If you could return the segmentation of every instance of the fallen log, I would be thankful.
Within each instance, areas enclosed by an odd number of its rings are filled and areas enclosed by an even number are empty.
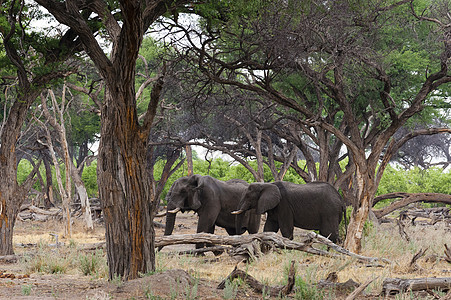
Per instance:
[[[275,297],[282,297],[286,296],[291,293],[295,283],[295,268],[294,266],[295,262],[291,260],[291,264],[288,276],[288,283],[284,286],[280,286],[274,287],[265,285],[261,283],[253,277],[245,272],[238,269],[235,265],[235,269],[218,285],[217,289],[224,289],[227,281],[231,282],[234,278],[239,278],[245,282],[256,292],[261,294],[269,292],[270,296]]]
[[[388,278],[383,281],[382,288],[382,293],[385,295],[395,295],[402,292],[411,291],[417,291],[438,289],[446,291],[451,289],[451,277],[439,278],[431,277],[433,278],[422,278],[408,279],[392,278]]]
[[[5,263],[16,263],[18,259],[19,258],[15,255],[7,255],[3,256],[0,256],[0,262]]]
[[[62,211],[61,209],[45,210],[37,207],[33,205],[31,205],[27,208],[31,211],[37,214],[43,215],[54,216],[58,215]]]
[[[80,250],[88,251],[91,250],[104,249],[106,246],[106,242],[100,242],[96,243],[93,243],[83,244],[80,246]]]
[[[354,290],[360,286],[360,284],[351,279],[343,283],[338,282],[338,276],[336,272],[333,272],[328,275],[326,279],[318,281],[319,282],[315,285],[319,288],[322,289],[331,289],[340,291],[345,292],[349,292],[353,290]]]
[[[295,241],[285,238],[280,235],[273,232],[262,232],[256,234],[228,236],[221,236],[207,233],[203,233],[179,235],[161,236],[155,238],[155,247],[179,244],[185,244],[208,243],[216,245],[230,245],[234,247],[240,246],[244,244],[249,244],[256,240],[267,247],[271,244],[271,247],[292,250],[298,250],[317,255],[332,257],[341,257],[335,253],[315,248],[311,245],[316,243],[325,245],[342,255],[353,257],[362,262],[373,263],[379,262],[390,263],[390,260],[371,257],[368,257],[353,253],[335,244],[328,239],[320,235],[313,232],[307,232],[300,235],[301,241]]]

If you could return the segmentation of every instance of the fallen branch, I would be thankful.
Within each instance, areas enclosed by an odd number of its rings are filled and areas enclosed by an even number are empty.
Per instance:
[[[444,252],[445,256],[444,259],[449,263],[451,263],[451,248],[448,248],[447,244],[444,244],[445,248]]]
[[[100,242],[96,243],[93,243],[83,244],[80,246],[80,250],[88,251],[91,250],[104,249],[106,246],[106,242]]]
[[[192,249],[184,251],[180,251],[176,253],[183,255],[185,254],[192,255],[197,255],[205,253],[211,251],[217,255],[219,255],[226,251],[229,248],[222,246],[216,246],[212,247],[209,247],[196,249]]]
[[[376,197],[373,201],[373,206],[378,202],[382,200],[387,199],[401,198],[400,200],[396,201],[385,207],[381,209],[377,210],[372,210],[378,219],[396,210],[404,207],[412,203],[418,202],[439,203],[451,204],[451,195],[436,193],[391,193]]]
[[[220,283],[217,288],[220,289],[224,289],[227,281],[231,282],[233,279],[238,278],[242,279],[245,282],[256,292],[261,294],[269,292],[272,297],[283,297],[288,295],[292,290],[294,286],[295,282],[295,270],[294,266],[295,262],[291,260],[291,264],[288,276],[288,283],[284,286],[275,287],[267,286],[261,283],[250,275],[245,272],[241,270],[237,269],[237,267],[233,270],[229,276]]]
[[[0,256],[0,262],[5,263],[16,263],[18,259],[16,255],[6,255],[4,256]]]
[[[37,207],[33,205],[31,205],[27,208],[31,211],[38,214],[51,216],[55,216],[59,214],[63,210],[59,209],[55,209],[50,211],[51,210],[44,210]]]
[[[424,256],[427,250],[427,248],[425,249],[420,249],[413,257],[409,265],[409,267],[408,269],[410,273],[414,272],[419,270],[420,268],[416,263],[418,259]]]
[[[343,283],[338,282],[338,276],[336,272],[331,272],[333,273],[329,273],[329,274],[325,280],[320,280],[317,284],[316,286],[321,289],[330,289],[337,290],[345,292],[349,292],[352,290],[354,290],[360,286],[360,284],[351,279],[350,279]]]
[[[256,240],[265,245],[272,245],[272,247],[277,248],[302,251],[313,254],[331,257],[340,257],[337,254],[312,247],[313,242],[325,245],[341,254],[355,258],[360,261],[372,263],[380,262],[389,263],[391,262],[389,260],[363,256],[351,252],[335,244],[328,239],[320,235],[313,232],[308,232],[299,236],[302,241],[295,241],[285,238],[280,235],[273,232],[264,232],[255,234],[228,236],[220,236],[212,234],[203,233],[180,235],[161,236],[155,238],[155,247],[179,244],[185,244],[208,243],[218,245],[230,245],[234,247],[240,246],[244,244],[249,244]]]
[[[385,295],[395,295],[402,292],[410,291],[433,290],[433,289],[450,290],[451,288],[451,277],[439,278],[422,278],[408,279],[392,278],[388,278],[383,281],[383,285],[382,292]]]
[[[345,300],[352,300],[359,296],[365,289],[370,284],[374,281],[377,277],[367,281],[366,283],[362,284],[357,288],[349,295],[347,296]]]

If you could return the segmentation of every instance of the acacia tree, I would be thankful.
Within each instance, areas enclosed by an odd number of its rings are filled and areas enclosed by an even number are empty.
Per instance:
[[[189,125],[196,128],[198,134],[191,143],[202,146],[213,151],[219,151],[228,155],[245,167],[253,176],[256,182],[264,182],[264,165],[268,166],[271,172],[273,180],[282,180],[288,169],[297,156],[298,149],[292,143],[284,141],[274,134],[273,128],[278,126],[285,120],[274,107],[273,103],[261,99],[250,93],[244,93],[235,89],[227,88],[215,92],[209,91],[207,97],[201,101],[195,97],[186,103],[183,110],[188,111],[193,115],[193,123]],[[256,169],[251,165],[250,160],[256,161],[257,165]],[[275,164],[281,162],[280,167]]]
[[[40,164],[36,164],[34,170],[23,184],[19,185],[17,181],[17,169],[16,148],[23,124],[29,108],[45,86],[74,68],[74,64],[68,63],[63,63],[73,52],[80,50],[80,42],[74,38],[72,30],[67,30],[64,34],[54,37],[49,37],[33,31],[30,25],[31,18],[39,18],[40,11],[31,6],[26,9],[24,1],[0,1],[0,32],[3,48],[1,64],[1,74],[6,93],[2,93],[2,115],[3,119],[0,132],[0,255],[8,255],[13,254],[13,246],[12,242],[14,225],[20,206],[23,202],[28,191],[34,182],[33,176]]]
[[[152,208],[155,203],[153,188],[147,172],[146,162],[148,138],[155,116],[163,87],[165,70],[163,65],[156,75],[146,111],[142,119],[138,120],[135,84],[135,67],[143,37],[149,27],[158,18],[169,11],[174,11],[180,6],[191,1],[180,0],[138,1],[128,1],[124,0],[110,2],[98,0],[88,2],[43,0],[35,1],[48,10],[58,22],[69,27],[81,41],[87,54],[95,65],[105,84],[105,95],[101,110],[101,132],[97,170],[100,196],[105,220],[107,250],[110,280],[117,275],[125,279],[136,278],[139,273],[146,273],[155,269],[153,214]],[[105,28],[105,33],[112,46],[111,54],[107,55],[96,38],[94,28]]]
[[[448,66],[451,55],[451,27],[446,13],[449,9],[447,1],[437,2],[430,7],[421,7],[425,2],[405,0],[382,2],[374,6],[364,3],[357,5],[351,1],[288,2],[284,1],[250,5],[246,14],[232,14],[226,21],[206,22],[197,33],[194,27],[185,30],[192,57],[210,80],[248,90],[297,112],[299,125],[318,130],[314,134],[319,137],[321,131],[332,135],[346,146],[350,162],[339,180],[349,180],[356,193],[345,246],[353,252],[360,252],[363,227],[369,213],[376,190],[386,166],[399,147],[409,139],[418,134],[434,134],[442,132],[450,132],[450,128],[435,128],[405,136],[398,140],[393,138],[395,133],[414,115],[421,112],[430,102],[431,95],[443,85],[451,81]],[[421,63],[408,67],[397,63],[400,57]],[[407,52],[405,46],[410,45]]]

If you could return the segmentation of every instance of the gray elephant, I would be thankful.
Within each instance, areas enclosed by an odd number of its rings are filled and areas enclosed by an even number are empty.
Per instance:
[[[195,211],[198,215],[198,221],[197,232],[214,233],[215,226],[219,226],[225,229],[229,235],[243,234],[246,230],[250,233],[257,233],[259,229],[261,216],[254,211],[249,211],[241,216],[232,215],[231,212],[236,209],[242,196],[249,185],[246,181],[237,179],[226,181],[218,180],[209,176],[193,175],[180,178],[173,183],[166,197],[167,201],[167,209],[165,235],[171,235],[174,227],[177,212],[182,211]],[[204,244],[198,244],[195,248],[201,248]]]
[[[279,228],[283,236],[293,240],[293,231],[294,227],[312,230],[319,230],[320,234],[329,238],[332,242],[337,242],[339,235],[339,224],[346,208],[341,196],[333,186],[324,182],[316,182],[304,184],[296,184],[289,182],[278,181],[273,183],[251,183],[243,196],[236,210],[232,214],[240,214],[252,209],[256,209],[257,213],[263,214],[267,211],[267,219],[264,227],[264,231],[278,232]]]

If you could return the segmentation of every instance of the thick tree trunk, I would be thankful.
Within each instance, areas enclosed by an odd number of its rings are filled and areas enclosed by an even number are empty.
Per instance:
[[[105,222],[109,274],[110,280],[119,275],[125,280],[137,278],[139,273],[147,273],[155,269],[154,236],[152,205],[154,201],[152,188],[146,168],[147,138],[139,129],[134,105],[127,107],[123,104],[133,102],[134,96],[133,89],[129,94],[123,91],[122,82],[117,81],[122,85],[116,87],[113,93],[110,85],[105,92],[105,101],[102,111],[101,136],[97,169],[100,195]],[[121,96],[118,91],[124,92]],[[122,97],[132,97],[127,99]]]

